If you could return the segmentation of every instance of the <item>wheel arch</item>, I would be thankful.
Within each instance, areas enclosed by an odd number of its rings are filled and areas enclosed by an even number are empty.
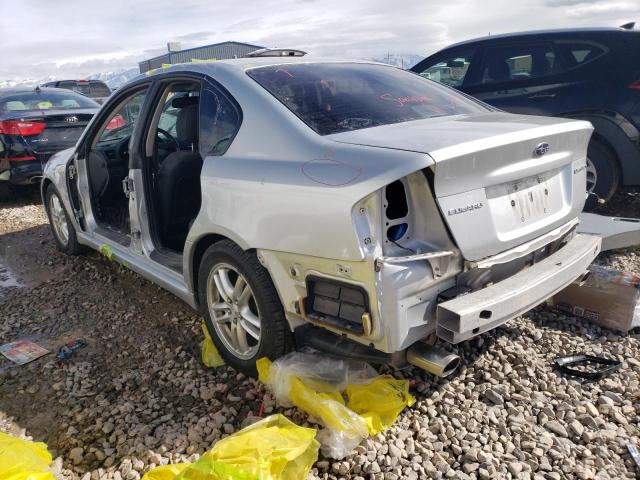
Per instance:
[[[608,113],[580,112],[566,113],[558,116],[569,118],[590,121],[594,128],[593,138],[610,151],[618,165],[620,174],[619,185],[640,185],[640,151],[633,143],[640,141],[640,132],[622,116],[613,112]]]
[[[188,274],[184,276],[188,284],[188,288],[192,291],[196,307],[200,309],[200,301],[198,291],[198,277],[199,267],[205,252],[213,244],[226,240],[232,242],[240,247],[243,251],[251,251],[247,244],[233,235],[229,235],[221,233],[215,233],[211,232],[200,235],[196,240],[190,241],[188,240],[185,247],[185,262],[186,260],[185,270]]]

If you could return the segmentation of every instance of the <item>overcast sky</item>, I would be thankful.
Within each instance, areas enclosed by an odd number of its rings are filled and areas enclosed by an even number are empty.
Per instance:
[[[1,33],[0,80],[33,78],[38,79],[48,76],[80,78],[89,74],[136,66],[138,61],[165,52],[167,41],[181,41],[183,48],[231,40],[267,46],[296,47],[317,55],[357,58],[379,58],[389,53],[427,55],[453,42],[484,35],[545,28],[584,26],[616,26],[640,18],[640,0],[282,0],[277,2],[246,0],[227,1],[222,0],[0,0],[0,29]]]

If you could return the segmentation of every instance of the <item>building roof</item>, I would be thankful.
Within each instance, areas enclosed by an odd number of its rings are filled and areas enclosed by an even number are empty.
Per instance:
[[[149,70],[160,67],[164,64],[172,64],[189,62],[194,59],[202,60],[215,59],[216,60],[241,57],[253,51],[264,48],[262,46],[233,41],[229,41],[208,45],[202,46],[171,52],[167,52],[161,55],[139,62],[139,66],[142,73]]]

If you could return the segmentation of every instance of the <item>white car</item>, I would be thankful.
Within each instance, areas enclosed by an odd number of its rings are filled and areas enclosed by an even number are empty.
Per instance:
[[[592,128],[589,122],[507,114],[420,76],[391,66],[362,62],[285,57],[262,57],[172,66],[133,80],[113,94],[94,118],[75,147],[58,154],[47,163],[41,190],[56,242],[62,251],[76,255],[84,245],[97,249],[163,287],[201,311],[218,350],[231,366],[251,374],[259,357],[275,358],[303,345],[397,366],[412,363],[441,376],[454,370],[460,359],[431,345],[436,338],[456,344],[495,327],[537,305],[582,275],[600,250],[600,237],[575,232],[585,198],[586,151]]]

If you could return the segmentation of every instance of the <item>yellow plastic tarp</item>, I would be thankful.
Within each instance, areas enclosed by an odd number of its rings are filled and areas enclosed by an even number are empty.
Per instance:
[[[191,464],[182,464],[158,467],[144,475],[143,480],[298,480],[306,478],[313,464],[317,460],[319,444],[315,439],[316,430],[307,428],[299,427],[282,415],[276,414],[247,427],[234,434],[219,441],[197,461]],[[174,474],[170,467],[177,467]]]
[[[367,383],[361,384],[351,384],[346,387],[346,394],[348,398],[347,407],[362,416],[366,422],[370,436],[374,435],[391,427],[403,409],[414,404],[416,399],[409,393],[409,382],[405,380],[397,380],[390,377],[380,376]]]
[[[211,338],[204,322],[201,323],[204,339],[201,344],[201,359],[204,365],[210,368],[218,367],[224,365],[224,361],[217,350]]]
[[[39,442],[32,442],[20,439],[4,433],[0,432],[0,480],[56,480],[52,472],[46,471],[52,461],[52,457],[48,451],[46,444]]]
[[[314,365],[309,365],[309,375],[302,378],[305,369],[298,363],[294,370],[301,375],[286,375],[287,363],[280,367],[277,360],[274,365],[268,358],[262,358],[257,361],[259,380],[276,392],[276,399],[281,402],[292,404],[309,414],[327,428],[338,433],[338,436],[323,436],[323,452],[339,457],[345,455],[347,450],[359,443],[352,441],[382,432],[393,425],[402,410],[407,406],[412,406],[416,399],[409,393],[409,380],[398,380],[388,376],[376,376],[367,380],[348,384],[344,388],[344,392],[337,387],[314,378]],[[274,369],[286,369],[273,374]],[[278,398],[278,392],[287,398]],[[332,444],[326,445],[324,439]],[[347,399],[345,403],[343,392]],[[325,451],[324,446],[330,447]]]

